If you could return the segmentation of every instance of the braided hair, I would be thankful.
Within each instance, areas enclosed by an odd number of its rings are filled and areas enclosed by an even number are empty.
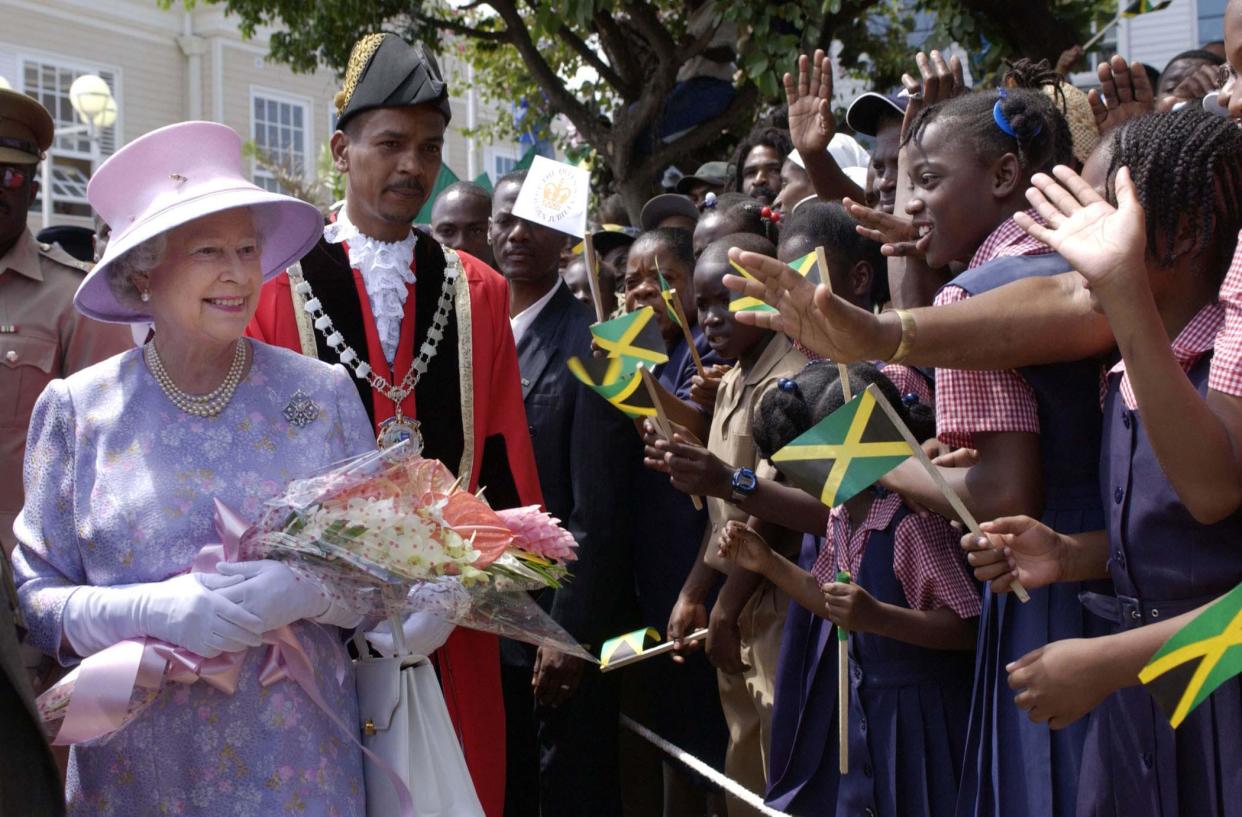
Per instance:
[[[1113,135],[1109,179],[1123,166],[1128,167],[1146,216],[1147,248],[1161,265],[1172,266],[1179,256],[1212,250],[1211,267],[1215,281],[1221,280],[1232,258],[1242,222],[1242,129],[1229,119],[1206,112],[1197,106],[1186,106],[1175,112],[1153,114],[1128,122]],[[1183,222],[1195,242],[1191,248],[1178,251],[1176,245]]]
[[[751,233],[762,236],[775,243],[777,232],[773,223],[762,216],[763,204],[750,196],[737,192],[726,192],[718,195],[714,207],[704,211],[704,217],[716,212],[718,218],[728,225],[728,233]]]
[[[812,361],[792,378],[783,379],[762,398],[752,424],[753,440],[761,455],[770,459],[773,454],[845,404],[837,365],[827,361]],[[895,385],[877,368],[867,363],[857,363],[847,366],[852,394],[858,394],[871,384],[875,384],[883,397],[893,407],[919,441],[935,436],[935,420],[933,407],[917,402],[905,404]]]
[[[955,97],[927,107],[916,116],[902,144],[920,145],[926,130],[933,123],[953,123],[954,139],[967,142],[982,162],[991,162],[1008,153],[1016,154],[1024,177],[1051,170],[1055,164],[1068,164],[1072,157],[1072,142],[1066,121],[1052,100],[1041,92],[1026,87],[995,90],[981,90]],[[1013,133],[1006,133],[998,120],[1003,120]]]

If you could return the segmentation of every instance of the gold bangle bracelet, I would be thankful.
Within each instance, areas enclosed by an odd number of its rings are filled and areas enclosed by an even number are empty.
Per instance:
[[[907,357],[913,346],[917,333],[917,326],[913,315],[910,311],[903,309],[894,309],[900,321],[902,333],[899,345],[888,362],[893,364],[900,363]]]

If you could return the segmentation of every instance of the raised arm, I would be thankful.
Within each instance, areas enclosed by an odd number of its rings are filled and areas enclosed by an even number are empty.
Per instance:
[[[796,82],[791,74],[786,73],[783,78],[788,107],[788,119],[791,138],[802,159],[818,197],[827,200],[838,200],[848,196],[861,199],[863,192],[844,172],[827,151],[828,145],[835,132],[835,120],[831,110],[831,100],[833,89],[832,64],[823,50],[817,50],[812,59],[803,54],[798,60],[798,74]]]

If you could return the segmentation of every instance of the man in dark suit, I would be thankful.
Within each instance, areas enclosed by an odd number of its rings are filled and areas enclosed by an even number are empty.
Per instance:
[[[572,564],[572,578],[560,590],[543,592],[539,600],[568,632],[595,652],[604,638],[617,634],[633,587],[628,559],[629,505],[626,498],[628,465],[640,456],[639,438],[631,421],[575,379],[566,367],[570,356],[589,357],[591,313],[559,278],[558,262],[565,235],[514,216],[511,211],[526,174],[521,172],[501,178],[494,191],[490,237],[498,268],[509,282],[511,323],[515,336],[525,406],[546,510],[562,520],[578,542],[578,560]],[[505,695],[508,754],[506,817],[580,815],[607,817],[621,814],[617,743],[618,693],[616,679],[577,659],[546,647],[535,650],[510,641],[502,645],[502,677]]]

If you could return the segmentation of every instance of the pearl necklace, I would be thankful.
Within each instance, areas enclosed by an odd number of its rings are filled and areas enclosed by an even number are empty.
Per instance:
[[[416,421],[403,417],[401,407],[403,401],[415,388],[437,352],[453,308],[455,285],[462,272],[461,260],[456,253],[445,251],[446,267],[441,294],[427,336],[416,358],[399,385],[392,383],[376,374],[371,368],[344,339],[323,309],[310,284],[303,277],[294,285],[296,292],[306,299],[303,305],[304,311],[312,317],[314,327],[324,338],[327,345],[335,351],[341,363],[351,370],[354,375],[394,403],[395,417],[383,421],[377,442],[382,449],[408,438],[414,439],[416,449],[421,450],[421,438]]]
[[[162,363],[153,340],[143,346],[144,360],[160,388],[174,405],[183,412],[199,417],[213,417],[221,413],[228,404],[241,381],[247,358],[247,344],[240,338],[235,344],[233,359],[225,378],[217,388],[208,394],[198,395],[187,393],[175,384]]]

